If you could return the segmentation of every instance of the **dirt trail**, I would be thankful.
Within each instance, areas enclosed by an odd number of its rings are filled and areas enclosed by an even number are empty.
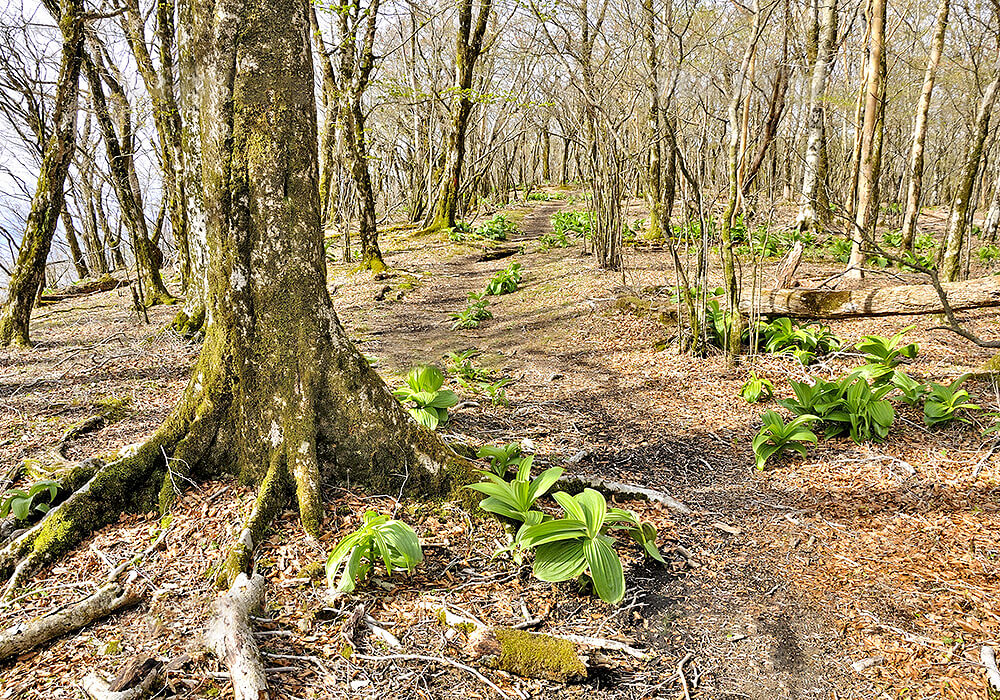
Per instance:
[[[828,613],[782,574],[782,562],[772,559],[762,546],[763,530],[773,521],[795,514],[795,505],[783,502],[779,494],[763,494],[754,479],[746,449],[734,449],[734,440],[743,430],[708,427],[694,415],[679,415],[675,409],[688,393],[720,390],[710,385],[716,366],[700,380],[698,364],[666,374],[649,371],[656,331],[630,317],[608,313],[609,302],[622,281],[620,275],[597,271],[578,240],[572,247],[539,252],[536,238],[551,229],[550,216],[566,206],[548,201],[527,210],[514,243],[526,246],[523,256],[484,263],[467,254],[439,262],[426,254],[418,268],[431,274],[401,300],[371,305],[361,296],[339,310],[366,350],[385,360],[381,371],[403,373],[414,363],[440,360],[444,353],[472,347],[480,351],[477,363],[516,381],[508,388],[509,408],[477,407],[460,411],[448,430],[481,441],[533,440],[538,450],[537,464],[560,464],[573,455],[585,454],[573,470],[664,490],[693,508],[694,514],[675,516],[680,542],[702,564],[682,577],[666,572],[629,581],[643,593],[635,602],[644,617],[642,637],[670,659],[691,651],[701,687],[710,697],[791,698],[832,697],[875,697],[873,689],[858,686]],[[490,275],[514,259],[522,263],[526,278],[518,292],[493,300],[494,319],[471,331],[450,332],[446,314],[462,306],[467,292],[482,289]],[[412,251],[389,257],[390,265],[412,264]],[[734,536],[718,525],[739,530]]]

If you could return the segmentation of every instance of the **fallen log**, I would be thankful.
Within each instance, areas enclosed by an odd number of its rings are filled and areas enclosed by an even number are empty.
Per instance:
[[[88,295],[123,287],[129,286],[130,281],[117,279],[109,274],[98,278],[85,280],[73,285],[60,288],[50,293],[42,295],[41,299],[42,303],[51,303],[61,301],[69,298]]]
[[[587,678],[587,669],[582,659],[577,655],[575,647],[571,641],[549,635],[529,632],[502,627],[491,628],[479,627],[469,636],[468,651],[475,658],[490,667],[523,677],[544,679],[564,683],[578,681]]]
[[[122,583],[113,580],[88,597],[30,622],[15,625],[0,633],[0,661],[21,654],[62,635],[81,629],[94,621],[107,616],[119,610],[138,604],[144,597],[140,590],[132,584],[134,579],[130,578],[128,582]]]
[[[755,313],[767,317],[782,316],[819,319],[930,314],[943,313],[944,309],[935,288],[930,284],[915,284],[860,290],[836,290],[803,288],[763,290],[753,299],[743,299],[739,309],[745,314]],[[954,311],[1000,306],[1000,274],[961,282],[941,284],[950,305]]]
[[[217,601],[213,617],[205,634],[205,646],[216,655],[228,670],[233,684],[235,700],[263,700],[270,697],[263,663],[250,626],[250,616],[252,611],[261,606],[264,590],[264,577],[255,573],[251,579],[241,572],[235,579],[229,591]]]

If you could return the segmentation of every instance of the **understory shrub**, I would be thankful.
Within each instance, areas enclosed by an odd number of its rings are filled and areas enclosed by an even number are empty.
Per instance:
[[[404,405],[417,422],[433,430],[439,425],[448,421],[448,409],[458,403],[458,398],[453,391],[441,388],[444,382],[444,374],[436,367],[426,365],[414,367],[407,374],[404,385],[397,388],[393,393]]]
[[[386,570],[387,575],[391,575],[394,569],[404,569],[411,573],[424,558],[417,534],[408,525],[371,510],[365,512],[361,527],[342,538],[329,556],[326,565],[326,574],[329,587],[345,593],[350,593],[370,575],[377,561],[381,561]]]

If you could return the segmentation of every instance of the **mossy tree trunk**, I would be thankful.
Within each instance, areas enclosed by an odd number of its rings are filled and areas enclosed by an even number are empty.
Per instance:
[[[990,118],[1000,90],[1000,68],[992,82],[987,86],[978,109],[961,174],[958,189],[951,210],[940,272],[942,279],[949,282],[953,282],[959,279],[961,268],[961,253],[968,222],[970,206],[990,125]]]
[[[908,185],[905,209],[901,232],[900,253],[912,252],[916,231],[921,199],[924,165],[924,148],[926,137],[930,103],[935,83],[937,70],[943,50],[945,36],[950,8],[950,0],[939,0],[936,22],[922,88],[917,107],[910,159],[910,179]]]
[[[111,182],[119,202],[122,217],[131,239],[138,274],[143,294],[143,302],[147,305],[170,303],[176,301],[164,285],[161,275],[162,254],[150,238],[144,213],[132,156],[132,134],[130,112],[124,89],[103,63],[101,57],[106,51],[94,50],[89,53],[85,52],[84,65],[96,118],[102,134],[111,173]],[[116,131],[103,86],[106,81],[116,102],[119,127]],[[100,49],[95,40],[94,49]]]
[[[116,520],[121,510],[167,506],[173,497],[178,471],[191,480],[227,472],[260,486],[255,507],[222,571],[225,580],[248,566],[251,553],[272,516],[294,495],[305,531],[318,535],[322,520],[321,475],[345,478],[381,489],[442,493],[454,479],[466,478],[467,465],[434,434],[413,421],[344,333],[328,296],[318,191],[316,118],[307,0],[191,0],[191,42],[200,83],[197,87],[201,121],[201,153],[209,256],[206,340],[182,399],[160,429],[133,454],[104,467],[83,487],[0,553],[0,576],[16,571],[13,581],[61,553],[89,531]]]
[[[445,164],[437,199],[428,229],[433,230],[455,226],[461,185],[461,177],[466,148],[466,136],[473,105],[472,88],[475,65],[482,52],[484,38],[492,7],[492,0],[480,0],[479,13],[473,29],[473,0],[458,0],[458,25],[456,37],[456,83],[454,89],[451,119],[451,128],[448,139]]]
[[[86,260],[80,247],[75,228],[72,215],[64,196],[62,215],[63,227],[69,249],[72,263],[79,279],[85,279],[90,275]]]
[[[80,73],[84,48],[84,27],[78,0],[61,0],[57,7],[53,2],[47,5],[58,21],[63,40],[62,55],[53,112],[53,129],[45,144],[37,184],[17,260],[8,285],[7,299],[0,311],[0,345],[29,345],[29,323],[37,292],[44,280],[45,266],[59,217],[64,208],[64,186],[75,148]]]
[[[358,196],[359,222],[359,239],[361,246],[360,267],[377,272],[386,269],[378,243],[376,220],[376,196],[372,183],[368,163],[368,151],[365,139],[365,116],[362,99],[369,83],[374,64],[373,50],[380,0],[370,0],[366,8],[351,0],[341,0],[337,10],[338,15],[340,66],[339,79],[340,113],[345,145],[351,173]],[[364,25],[364,35],[359,37],[359,29]]]

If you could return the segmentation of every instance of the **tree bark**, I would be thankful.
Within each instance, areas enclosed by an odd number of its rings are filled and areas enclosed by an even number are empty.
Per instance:
[[[935,29],[931,41],[931,45],[922,88],[917,107],[910,161],[910,178],[907,190],[906,203],[901,231],[901,242],[900,249],[903,254],[912,250],[916,232],[922,191],[922,183],[924,164],[924,146],[926,138],[929,109],[939,63],[942,54],[950,7],[950,0],[939,0]]]
[[[870,29],[867,74],[864,107],[864,118],[860,138],[859,173],[857,206],[852,234],[852,248],[846,274],[848,278],[858,279],[862,277],[865,258],[863,246],[866,239],[873,240],[877,218],[878,196],[878,184],[881,167],[881,149],[884,124],[885,30],[886,0],[871,0],[869,7],[869,21]]]
[[[826,204],[826,196],[820,197],[820,190],[825,187],[822,158],[826,133],[826,115],[825,98],[827,77],[833,64],[837,30],[837,0],[825,0],[820,19],[820,28],[815,61],[810,87],[808,129],[801,203],[797,223],[798,229],[818,231],[824,228],[829,218]]]
[[[1000,90],[1000,69],[998,69],[993,81],[987,86],[978,109],[961,175],[956,195],[952,205],[940,272],[942,279],[954,283],[959,277],[961,266],[960,258],[973,190],[982,160],[984,145],[989,132],[990,118]]]
[[[228,585],[250,565],[254,546],[261,541],[271,519],[294,495],[305,531],[316,536],[322,523],[321,474],[369,485],[374,489],[439,494],[471,477],[471,465],[410,417],[343,331],[328,294],[318,192],[316,115],[307,0],[191,0],[191,46],[200,82],[197,93],[201,119],[200,139],[209,255],[206,338],[184,394],[162,426],[147,441],[99,470],[88,483],[0,552],[0,574],[14,581],[56,558],[89,532],[117,519],[121,511],[167,510],[181,482],[229,472],[259,486],[257,500],[218,577]]]
[[[64,196],[62,212],[62,220],[72,263],[79,279],[82,280],[89,276],[89,270],[77,237],[72,215]]]
[[[428,230],[435,230],[455,226],[457,217],[462,170],[466,148],[466,135],[473,105],[472,88],[475,66],[482,52],[484,38],[492,8],[492,0],[479,0],[479,13],[473,29],[473,0],[458,0],[458,27],[456,35],[456,82],[451,111],[451,127],[448,140],[445,165],[432,219],[429,223]]]
[[[58,21],[63,40],[62,54],[53,115],[53,130],[46,144],[25,232],[8,288],[7,299],[0,311],[0,345],[30,345],[29,323],[38,290],[44,280],[45,266],[59,217],[64,208],[64,186],[75,148],[80,73],[84,48],[84,27],[78,0],[61,0],[58,8],[51,7]]]
[[[263,662],[252,632],[250,617],[263,603],[264,577],[255,573],[252,578],[241,572],[236,578],[229,591],[217,601],[213,617],[205,635],[205,644],[229,670],[233,685],[235,700],[263,700],[270,697]]]
[[[753,300],[744,299],[740,306],[745,313],[757,312],[762,316],[783,316],[824,319],[904,315],[938,314],[944,311],[937,293],[932,284],[918,284],[859,290],[831,290],[806,288],[763,290]],[[954,311],[1000,306],[1000,276],[995,275],[964,282],[941,284]]]

